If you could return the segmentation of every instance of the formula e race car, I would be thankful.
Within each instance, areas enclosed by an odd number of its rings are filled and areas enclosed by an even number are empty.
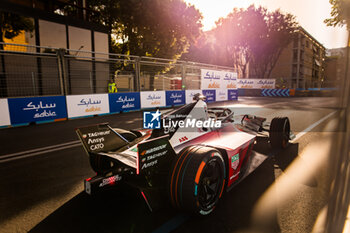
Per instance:
[[[158,117],[161,122],[154,129],[126,130],[111,127],[107,123],[83,127],[76,130],[78,135],[89,158],[92,169],[97,173],[94,177],[86,179],[84,183],[86,193],[91,195],[107,188],[123,183],[130,185],[139,189],[150,210],[157,208],[165,201],[169,202],[178,209],[205,215],[213,211],[224,191],[228,191],[243,178],[249,166],[253,147],[257,137],[267,137],[272,148],[286,148],[292,136],[289,119],[285,117],[272,119],[271,123],[267,123],[265,118],[250,115],[236,116],[229,108],[207,108],[204,97],[197,94],[194,98],[194,102],[160,116],[159,110],[153,112],[151,121],[155,121]]]

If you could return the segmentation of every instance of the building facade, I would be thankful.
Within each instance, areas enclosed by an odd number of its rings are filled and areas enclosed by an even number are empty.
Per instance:
[[[278,87],[286,87],[307,89],[308,88],[318,88],[323,87],[324,83],[325,61],[325,47],[301,27],[298,30],[294,39],[282,52],[271,74],[270,78],[276,79],[276,83]]]
[[[326,55],[327,55],[326,59],[325,70],[325,81],[329,87],[339,87],[340,85],[341,80],[343,80],[345,76],[346,64],[346,60],[347,48],[346,47],[342,48],[328,49]]]
[[[88,8],[86,4],[86,0],[69,1],[65,0],[2,0],[0,3],[0,12],[7,12],[27,17],[33,21],[34,31],[30,33],[24,32],[12,39],[5,39],[4,42],[9,43],[13,43],[51,47],[77,50],[81,50],[105,53],[109,53],[109,38],[107,28],[97,23],[96,16],[98,13]]]

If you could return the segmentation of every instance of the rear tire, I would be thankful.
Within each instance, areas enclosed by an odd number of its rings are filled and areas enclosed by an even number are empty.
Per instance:
[[[115,164],[104,156],[97,154],[90,154],[89,156],[90,164],[91,168],[98,174],[104,174],[110,171],[114,168]]]
[[[212,212],[216,206],[222,194],[225,184],[225,163],[219,151],[215,149],[201,146],[191,146],[184,149],[180,152],[178,157],[173,164],[169,179],[169,189],[170,199],[174,207],[182,210],[186,210],[196,214],[206,215]]]
[[[289,143],[290,129],[290,123],[288,118],[287,117],[283,117],[281,118],[273,118],[270,125],[270,130],[269,135],[270,143],[273,148],[282,149],[286,148],[287,147]]]

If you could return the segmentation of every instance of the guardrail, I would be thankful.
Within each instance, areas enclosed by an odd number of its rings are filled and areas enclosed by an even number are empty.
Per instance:
[[[16,98],[0,99],[0,127],[16,126],[27,125],[31,123],[42,123],[60,121],[77,118],[133,111],[144,109],[153,109],[157,108],[177,106],[192,102],[193,96],[198,93],[201,93],[207,97],[207,102],[214,102],[232,100],[238,100],[238,89],[225,89],[223,90],[194,90],[139,92],[99,94],[76,95],[58,96],[47,96],[24,98]]]

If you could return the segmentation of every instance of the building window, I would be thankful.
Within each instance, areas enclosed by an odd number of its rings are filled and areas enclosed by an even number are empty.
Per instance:
[[[293,50],[293,61],[296,62],[297,62],[298,50]]]
[[[297,66],[295,63],[292,67],[292,77],[296,77],[297,75]]]
[[[306,41],[306,48],[309,48],[309,41]]]
[[[295,37],[293,43],[293,47],[296,48],[298,47],[298,37]]]

